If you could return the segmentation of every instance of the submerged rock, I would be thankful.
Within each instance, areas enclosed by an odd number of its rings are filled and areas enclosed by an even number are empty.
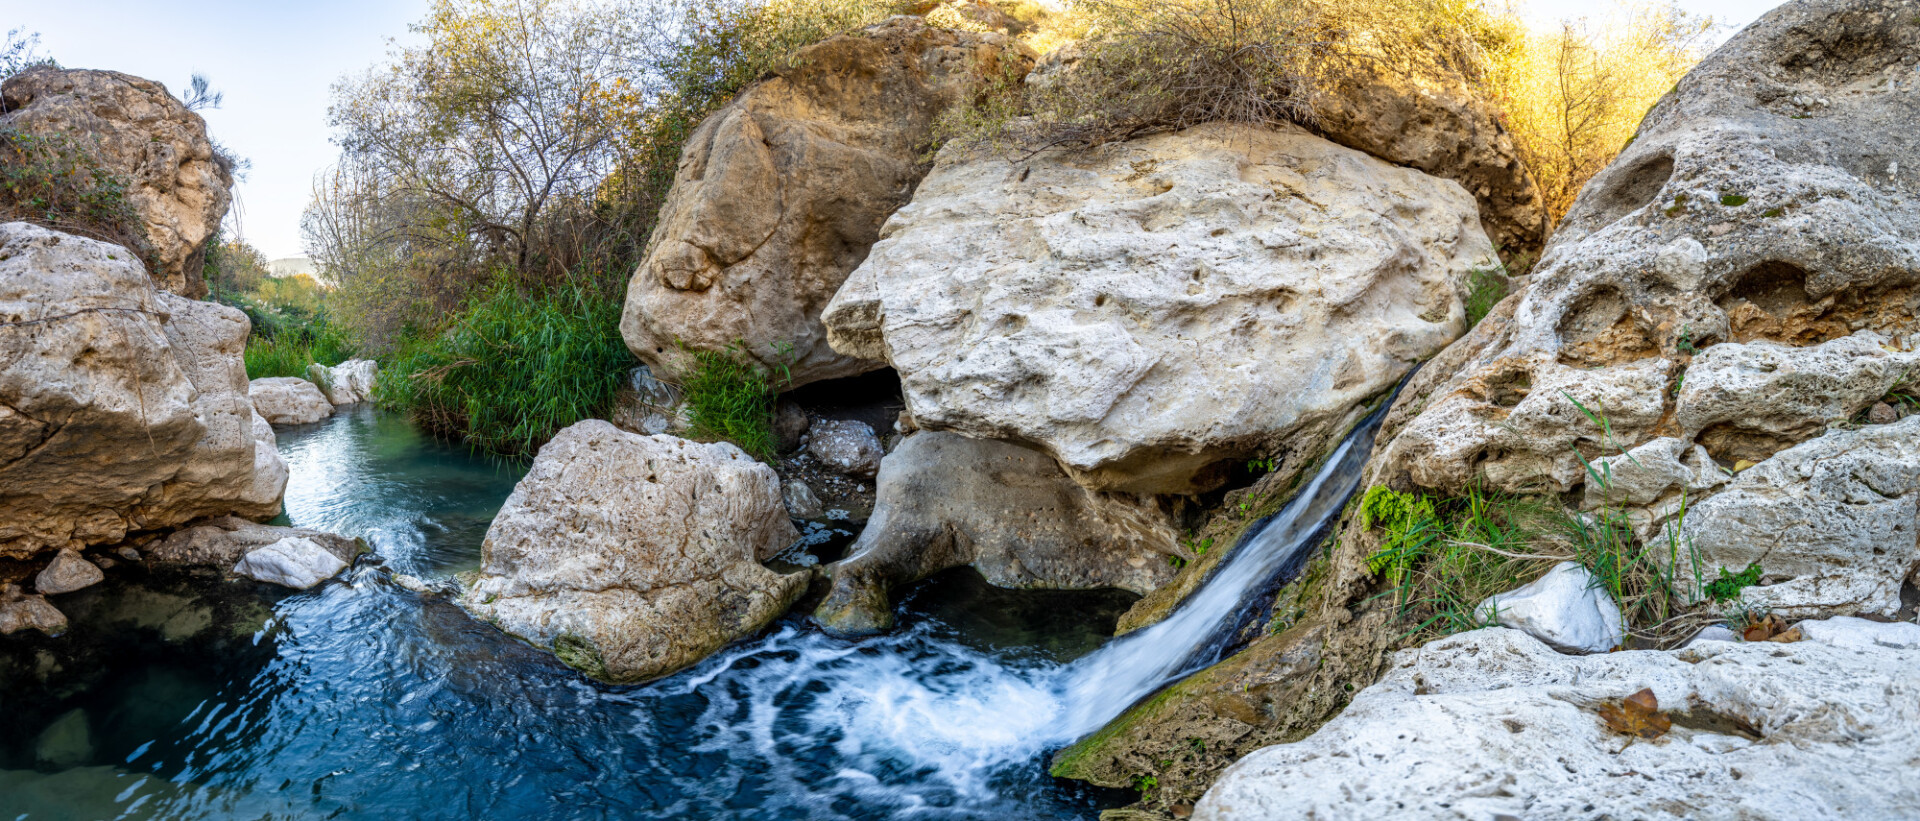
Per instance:
[[[1475,608],[1473,617],[1481,623],[1493,622],[1506,627],[1520,630],[1562,652],[1580,654],[1606,652],[1620,646],[1626,637],[1625,621],[1618,606],[1596,578],[1580,564],[1569,561],[1558,564],[1542,577],[1517,589],[1490,597]]]
[[[99,566],[89,561],[70,547],[59,551],[51,562],[36,575],[34,585],[35,591],[42,594],[54,595],[72,592],[97,584],[104,579],[104,574]]]
[[[296,536],[288,536],[263,547],[249,551],[230,571],[235,575],[300,590],[310,589],[346,569],[349,563],[310,539]]]
[[[91,149],[103,168],[127,181],[126,197],[154,254],[154,279],[163,289],[195,300],[208,293],[202,275],[206,243],[218,228],[230,204],[232,180],[228,160],[218,156],[201,116],[188,109],[159,83],[118,72],[50,67],[31,68],[6,78],[0,92],[0,128],[43,136],[64,134]]]
[[[130,531],[166,529],[195,519],[230,514],[264,518],[279,512],[286,470],[271,440],[256,437],[242,356],[249,323],[239,310],[156,291],[146,272],[125,248],[20,223],[0,223],[0,556],[27,557],[44,550],[120,541]]]
[[[869,425],[864,422],[822,419],[810,427],[809,453],[824,466],[833,472],[862,479],[873,479],[879,471],[885,451],[879,439]]]
[[[1020,162],[948,149],[828,307],[824,319],[837,351],[890,362],[899,372],[908,407],[919,428],[1039,444],[1089,488],[1130,492],[1195,493],[1221,484],[1227,463],[1263,452],[1283,454],[1281,471],[1296,473],[1356,420],[1362,406],[1464,331],[1462,298],[1469,268],[1494,261],[1472,197],[1457,184],[1386,163],[1302,131],[1219,124],[1072,152],[1050,151]]]
[[[1920,780],[1887,775],[1908,772],[1914,763],[1913,734],[1920,721],[1920,682],[1913,675],[1920,651],[1882,648],[1867,653],[1807,640],[1789,644],[1710,642],[1676,652],[1634,651],[1591,656],[1563,656],[1521,632],[1496,628],[1465,633],[1397,653],[1393,671],[1357,696],[1342,714],[1302,741],[1263,748],[1229,768],[1199,803],[1194,818],[1215,821],[1287,818],[1344,819],[1458,817],[1552,819],[1590,818],[1599,806],[1612,816],[1660,819],[1715,817],[1751,819],[1900,818],[1920,803]],[[1644,687],[1651,689],[1674,726],[1656,739],[1639,739],[1611,731],[1596,712]]]
[[[332,554],[344,560],[350,560],[366,549],[360,540],[312,529],[266,525],[235,517],[223,517],[178,530],[146,546],[144,560],[156,565],[211,566],[226,567],[236,563],[247,553],[290,537],[305,539],[320,545]]]
[[[906,439],[880,466],[875,512],[845,558],[832,567],[832,590],[814,618],[833,633],[858,634],[881,631],[893,626],[891,590],[953,566],[970,565],[996,586],[1064,589],[1119,588],[1143,594],[1170,579],[1174,572],[1167,559],[1176,550],[1172,525],[1147,499],[1094,492],[1077,485],[1044,453],[1012,443],[971,439],[947,433],[920,433]]]
[[[493,521],[485,540],[480,575],[460,601],[474,615],[540,647],[553,649],[565,662],[599,679],[636,682],[661,677],[697,662],[734,639],[753,633],[784,612],[806,587],[807,573],[780,575],[759,564],[788,547],[797,536],[783,504],[778,475],[729,444],[702,444],[667,436],[642,436],[590,419],[564,429],[547,444]]]
[[[335,366],[330,367],[314,363],[308,366],[307,379],[320,388],[328,401],[335,406],[371,401],[378,374],[378,364],[372,360],[350,359]]]
[[[912,195],[925,170],[921,160],[937,119],[951,106],[969,102],[1007,67],[1022,72],[1032,56],[1006,35],[938,29],[915,17],[895,17],[882,24],[832,37],[800,50],[788,65],[749,87],[699,125],[687,142],[644,260],[632,276],[620,329],[631,351],[663,377],[676,381],[689,374],[696,351],[743,355],[790,379],[788,387],[875,370],[881,364],[830,349],[820,313],[878,236],[881,224]]]
[[[252,380],[248,390],[254,409],[271,424],[284,425],[306,424],[319,421],[332,415],[334,406],[315,383],[299,377],[270,377]]]
[[[67,618],[41,595],[24,593],[16,584],[0,585],[0,635],[7,635],[26,629],[36,629],[48,635],[57,635],[67,629]]]

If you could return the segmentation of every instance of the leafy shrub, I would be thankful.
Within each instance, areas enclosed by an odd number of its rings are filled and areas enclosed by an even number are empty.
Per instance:
[[[1020,98],[1017,103],[990,100],[964,117],[974,121],[963,126],[948,122],[943,132],[964,142],[991,141],[1033,149],[1057,144],[1090,145],[1220,121],[1276,125],[1286,123],[1311,124],[1324,79],[1363,66],[1414,75],[1437,69],[1478,77],[1485,60],[1479,39],[1497,27],[1477,3],[1453,0],[1084,0],[1074,6],[1094,35],[1081,43],[1081,55],[1073,68],[1042,84],[1005,83],[1002,91]]]
[[[687,408],[692,438],[708,441],[724,440],[733,443],[755,458],[771,461],[776,455],[776,440],[772,427],[776,394],[766,375],[737,344],[726,351],[690,351],[695,360],[695,368],[682,382],[681,387]]]
[[[63,134],[42,135],[0,127],[0,221],[23,221],[124,246],[151,268],[151,251],[139,217],[127,197],[128,180],[106,169],[93,146]]]
[[[584,283],[571,283],[538,293],[524,293],[503,276],[486,290],[473,296],[443,329],[421,331],[403,340],[382,370],[386,376],[376,384],[375,399],[382,406],[406,411],[422,426],[439,434],[463,436],[476,447],[502,454],[530,454],[562,428],[606,412],[633,361],[616,328],[621,306]]]

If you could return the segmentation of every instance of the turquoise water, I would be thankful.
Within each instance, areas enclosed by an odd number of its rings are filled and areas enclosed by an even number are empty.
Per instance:
[[[1090,818],[1125,798],[1046,777],[1041,735],[1063,708],[1053,678],[1067,661],[1097,649],[1130,599],[1124,594],[1000,592],[963,570],[919,587],[902,604],[901,631],[861,642],[829,638],[793,616],[687,672],[646,686],[598,685],[438,600],[393,586],[389,572],[441,578],[477,566],[484,531],[521,472],[420,435],[401,419],[361,408],[316,425],[282,431],[279,443],[291,466],[287,520],[367,539],[375,551],[346,576],[311,592],[289,593],[208,573],[146,576],[122,567],[106,583],[56,600],[75,625],[63,638],[0,638],[0,711],[9,721],[0,741],[0,818],[706,818],[809,819]]]

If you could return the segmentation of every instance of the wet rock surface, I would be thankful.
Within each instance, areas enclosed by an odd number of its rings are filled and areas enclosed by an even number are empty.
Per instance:
[[[955,434],[922,432],[907,438],[880,466],[875,512],[844,559],[832,567],[832,590],[814,618],[833,632],[852,634],[877,632],[892,627],[892,590],[950,567],[970,565],[996,586],[1076,589],[1112,587],[1144,594],[1174,575],[1168,560],[1177,539],[1170,522],[1150,501],[1128,495],[1096,493],[1076,485],[1046,453],[1004,442],[969,439]]]
[[[797,537],[784,504],[777,474],[728,444],[702,444],[667,436],[640,436],[593,419],[566,428],[545,446],[487,531],[480,573],[460,602],[476,616],[539,647],[552,649],[564,662],[600,679],[635,682],[667,675],[760,628],[783,613],[806,588],[806,574],[777,574],[760,564],[789,547]]]

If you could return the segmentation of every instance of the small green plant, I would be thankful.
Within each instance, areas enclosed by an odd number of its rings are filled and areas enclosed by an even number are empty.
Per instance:
[[[1469,290],[1465,305],[1467,327],[1471,329],[1479,324],[1508,293],[1508,277],[1505,267],[1496,260],[1493,264],[1469,270],[1467,283]]]
[[[128,247],[144,263],[151,252],[140,219],[128,198],[128,180],[104,167],[94,146],[63,134],[37,134],[10,128],[0,128],[0,221],[23,221]]]
[[[1761,216],[1765,218],[1776,218],[1782,216],[1785,211],[1785,207],[1776,207],[1764,211]]]
[[[751,361],[742,343],[736,342],[723,351],[692,351],[695,366],[681,384],[687,408],[691,435],[696,439],[731,442],[755,458],[770,461],[776,457],[777,442],[772,426],[776,395],[763,370]]]
[[[1698,354],[1698,350],[1690,326],[1684,324],[1675,342],[1675,349],[1677,353],[1690,356]]]
[[[1276,460],[1269,458],[1262,458],[1260,459],[1250,460],[1247,464],[1247,468],[1249,472],[1255,475],[1264,475],[1273,472],[1276,468]]]
[[[1763,572],[1760,564],[1756,561],[1737,574],[1729,573],[1725,567],[1718,570],[1718,578],[1707,583],[1701,590],[1702,597],[1714,602],[1721,602],[1737,600],[1744,589],[1758,583]]]
[[[1749,198],[1741,195],[1729,193],[1725,193],[1719,197],[1719,201],[1723,206],[1732,207],[1739,207],[1749,202]]]
[[[1132,780],[1133,788],[1140,793],[1142,800],[1150,800],[1152,794],[1158,787],[1157,777],[1150,775],[1136,775]]]
[[[1672,205],[1663,211],[1670,218],[1678,216],[1686,211],[1686,206],[1689,199],[1688,195],[1684,193],[1680,193],[1675,195]]]

